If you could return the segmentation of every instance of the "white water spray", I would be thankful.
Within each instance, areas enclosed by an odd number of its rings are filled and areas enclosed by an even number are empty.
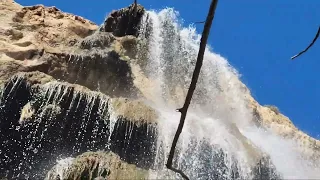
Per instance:
[[[200,76],[187,117],[185,126],[179,140],[178,150],[175,156],[175,166],[185,171],[191,179],[233,179],[254,178],[253,168],[257,165],[264,154],[268,155],[282,178],[311,178],[320,177],[305,161],[297,159],[299,153],[292,150],[294,143],[290,143],[268,131],[261,131],[252,122],[253,118],[251,109],[247,107],[247,101],[248,89],[240,82],[238,73],[224,58],[212,52],[210,47],[207,47]],[[177,13],[172,9],[168,8],[159,12],[148,11],[143,19],[141,35],[142,40],[148,32],[149,38],[145,39],[148,43],[148,50],[149,54],[145,74],[148,78],[155,82],[152,91],[159,97],[155,97],[151,100],[157,103],[156,108],[160,110],[162,116],[159,125],[159,135],[156,166],[160,169],[165,169],[165,164],[180,115],[173,110],[182,106],[195,64],[200,41],[200,35],[196,31],[194,27],[182,28],[177,19]],[[158,173],[156,177],[164,178],[164,174]],[[276,178],[270,172],[267,178]],[[291,162],[289,165],[283,162]],[[222,149],[223,153],[219,154]]]
[[[147,45],[147,49],[139,49],[148,53],[148,59],[140,58],[145,61],[145,66],[135,66],[133,61],[131,68],[137,79],[135,84],[149,100],[153,102],[152,106],[160,113],[156,128],[149,126],[144,128],[141,123],[134,128],[134,123],[125,123],[115,111],[108,96],[88,90],[76,85],[71,87],[69,83],[51,82],[40,86],[39,92],[32,100],[22,107],[19,125],[13,126],[8,123],[15,118],[2,118],[6,128],[0,128],[1,132],[9,132],[3,136],[0,132],[0,142],[4,148],[0,150],[2,161],[11,166],[0,166],[0,170],[14,168],[11,176],[16,176],[20,173],[27,177],[30,172],[28,167],[42,165],[46,168],[48,159],[52,157],[71,157],[58,162],[52,172],[62,178],[69,166],[73,161],[72,157],[83,152],[105,149],[113,150],[124,159],[130,164],[145,165],[146,169],[153,165],[155,170],[150,172],[149,179],[177,179],[181,177],[167,170],[165,165],[180,116],[175,110],[183,104],[195,63],[199,46],[200,38],[194,27],[183,28],[179,25],[177,14],[173,9],[166,9],[159,12],[149,11],[144,15],[140,37]],[[289,179],[319,179],[319,164],[313,164],[298,153],[296,143],[282,138],[267,130],[260,129],[254,125],[251,109],[247,105],[248,89],[239,81],[239,74],[225,59],[211,51],[209,46],[205,54],[199,81],[191,104],[183,131],[180,137],[175,155],[174,166],[182,170],[192,179],[276,179],[280,178]],[[20,87],[20,85],[26,86],[25,76],[16,76],[6,89],[6,97],[1,97],[0,108],[4,116],[17,115],[13,110],[22,104],[16,100],[27,101],[24,97],[14,96],[22,92],[29,96],[30,87]],[[132,112],[147,114],[141,110],[147,107],[131,108],[138,104],[133,104],[129,107]],[[85,61],[82,56],[70,55],[68,60]],[[131,120],[156,120],[150,117],[138,116]],[[157,137],[157,146],[155,152],[153,146],[155,141],[153,137]],[[154,151],[157,156],[153,164]],[[86,64],[80,64],[80,69]]]
[[[69,166],[70,167],[71,166],[74,160],[74,158],[68,157],[69,158],[61,159],[57,160],[57,163],[50,172],[51,173],[48,173],[45,179],[53,179],[53,177],[59,177],[61,179],[65,179],[64,175],[67,171]]]

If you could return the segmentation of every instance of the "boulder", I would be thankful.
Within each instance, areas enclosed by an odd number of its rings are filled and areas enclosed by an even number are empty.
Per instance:
[[[65,179],[80,180],[117,179],[128,179],[126,178],[135,179],[148,179],[148,171],[139,168],[132,164],[129,164],[121,160],[119,156],[111,152],[98,151],[96,152],[87,152],[78,156],[74,159],[66,166],[64,166],[62,170],[59,163],[51,169],[46,176],[46,180],[61,180]]]

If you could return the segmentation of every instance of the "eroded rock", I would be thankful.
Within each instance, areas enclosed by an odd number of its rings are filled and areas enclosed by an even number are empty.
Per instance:
[[[45,42],[41,43],[46,43],[50,46],[54,46],[61,43],[66,44],[67,41],[73,38],[83,38],[89,35],[95,31],[97,27],[95,24],[90,21],[74,15],[65,13],[61,11],[55,7],[45,7],[42,5],[34,5],[36,6],[23,7],[20,11],[16,12],[15,16],[12,18],[13,22],[18,23],[24,25],[33,25],[34,30],[38,31],[37,39]]]
[[[302,153],[302,156],[306,159],[311,162],[317,162],[320,158],[320,141],[307,135],[307,134],[298,129],[291,121],[289,118],[282,114],[277,110],[273,107],[267,106],[262,106],[249,95],[248,105],[252,108],[256,118],[256,122],[263,128],[270,130],[276,134],[289,140],[293,141],[298,144],[298,151]]]
[[[116,24],[116,28],[111,28],[110,32],[101,31],[95,24],[78,16],[62,12],[55,7],[46,7],[41,5],[26,7],[17,7],[14,9],[5,6],[11,16],[6,17],[5,21],[12,22],[0,30],[4,37],[3,41],[0,37],[0,53],[0,63],[5,64],[0,70],[3,75],[0,79],[5,79],[18,72],[26,72],[39,71],[48,74],[61,81],[65,81],[71,83],[76,83],[87,87],[92,90],[100,91],[110,96],[135,97],[141,92],[134,86],[132,73],[129,60],[135,57],[137,52],[136,43],[136,37],[132,36],[117,37],[114,35],[121,31],[125,23],[127,17],[131,17],[134,8],[131,6],[111,13],[114,18],[112,22]],[[143,7],[139,5],[137,8],[137,15],[132,24],[128,26],[130,29],[133,24],[137,29],[141,17],[144,11]],[[3,42],[3,50],[1,45]]]
[[[135,179],[148,179],[148,171],[138,168],[134,164],[129,164],[121,160],[120,157],[113,153],[109,152],[97,151],[99,152],[88,152],[78,156],[69,164],[65,166],[63,170],[59,167],[59,164],[52,168],[46,176],[46,180],[56,180],[71,179],[75,180],[108,179],[128,179],[126,178]]]
[[[157,118],[153,110],[137,100],[132,102],[124,99],[112,99],[104,94],[92,91],[85,87],[73,84],[63,83],[55,81],[52,77],[39,72],[31,73],[19,73],[5,83],[3,91],[0,107],[0,141],[2,145],[0,149],[0,156],[3,161],[0,167],[0,176],[25,178],[29,176],[36,178],[41,178],[44,174],[44,169],[48,170],[59,156],[74,156],[89,151],[106,150],[110,150],[118,154],[121,159],[141,167],[150,168],[153,163],[155,155],[156,137],[156,120],[146,119],[144,118]],[[148,111],[149,115],[143,116],[135,115],[130,106],[135,106],[136,110]],[[112,111],[118,107],[119,111]]]
[[[145,11],[145,9],[140,5],[138,3],[136,7],[133,3],[129,7],[120,9],[121,10],[114,11],[110,13],[105,20],[103,25],[101,26],[100,31],[107,32],[111,32],[116,36],[121,37],[126,35],[130,35],[137,36],[141,19]]]
[[[95,33],[85,38],[78,43],[80,44],[78,44],[81,49],[90,49],[88,50],[95,48],[105,49],[106,47],[110,47],[113,41],[116,39],[112,33],[96,31]]]
[[[136,10],[133,5],[111,13],[100,28],[91,22],[75,15],[64,13],[54,7],[46,7],[39,5],[24,8],[10,0],[0,2],[0,88],[1,92],[0,97],[0,159],[0,177],[5,176],[10,179],[29,177],[39,179],[51,168],[59,156],[77,156],[87,151],[108,150],[117,154],[117,158],[145,169],[150,168],[154,162],[157,133],[156,128],[156,112],[141,101],[129,100],[120,97],[134,97],[139,93],[133,82],[134,81],[144,89],[152,88],[154,84],[139,71],[143,66],[147,53],[146,44],[139,42],[138,33],[141,18],[144,13],[143,7],[138,5]],[[256,122],[262,126],[269,127],[282,136],[300,142],[302,151],[315,160],[319,157],[320,143],[297,129],[288,118],[267,108],[263,107],[253,100],[249,104],[254,111]],[[201,158],[204,164],[199,167],[204,169],[208,162],[215,167],[206,170],[207,174],[200,177],[222,179],[225,173],[215,171],[218,167],[225,171],[229,168],[224,163],[225,154],[219,151],[213,152],[203,144]],[[72,171],[75,177],[81,177],[78,173],[86,172],[84,177],[92,176],[95,170],[87,172],[86,168],[96,168],[100,159],[110,159],[102,155],[87,154],[85,158],[89,156],[91,161],[87,164],[80,160],[80,170],[75,167]],[[269,172],[268,165],[263,165],[264,170],[257,170],[255,177],[259,178],[267,177],[264,171],[268,170],[267,175],[274,172]],[[231,177],[239,177],[235,161]],[[250,100],[251,96],[249,90],[243,85]],[[144,94],[146,98],[157,96],[153,94]],[[135,67],[131,64],[132,60],[139,62]],[[190,148],[190,154],[194,154],[194,149]],[[17,72],[32,72],[17,74]],[[187,162],[190,167],[193,162]],[[145,33],[147,39],[149,33]],[[267,163],[263,161],[259,165]]]

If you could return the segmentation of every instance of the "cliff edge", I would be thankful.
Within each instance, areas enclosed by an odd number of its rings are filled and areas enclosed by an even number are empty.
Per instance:
[[[136,99],[143,97],[147,99],[154,95],[146,93],[145,89],[152,87],[152,82],[141,73],[141,59],[143,52],[136,50],[139,43],[138,33],[139,23],[145,10],[139,4],[135,18],[130,14],[133,9],[133,5],[111,13],[101,27],[79,16],[63,12],[55,7],[47,7],[40,5],[24,7],[12,1],[0,1],[0,89],[4,91],[0,96],[3,107],[0,112],[0,121],[3,125],[0,129],[0,142],[6,143],[3,147],[10,149],[23,149],[30,145],[28,152],[37,152],[44,147],[31,138],[26,136],[31,132],[35,136],[40,136],[37,129],[43,129],[50,134],[48,139],[41,139],[41,143],[45,142],[47,146],[41,155],[49,159],[40,159],[34,154],[27,157],[30,161],[41,163],[45,160],[50,161],[47,170],[51,168],[54,162],[47,153],[52,149],[57,150],[53,153],[64,152],[71,156],[76,156],[86,153],[88,147],[93,151],[99,150],[102,144],[106,144],[110,141],[115,144],[102,148],[110,149],[117,154],[94,154],[93,163],[87,162],[87,157],[93,155],[87,153],[84,160],[82,155],[78,161],[84,161],[88,163],[89,169],[98,165],[95,161],[97,156],[105,158],[107,164],[111,161],[119,161],[119,172],[123,172],[120,167],[132,169],[134,164],[140,168],[147,168],[154,161],[153,157],[155,149],[156,137],[155,127],[157,123],[157,112],[144,102]],[[312,161],[320,160],[320,141],[307,135],[296,127],[289,118],[282,114],[274,107],[260,105],[251,95],[249,90],[240,82],[246,90],[247,104],[252,110],[253,117],[252,122],[264,128],[269,128],[277,134],[300,145],[299,151],[303,152]],[[25,155],[14,152],[5,152],[8,154],[0,155],[6,162],[7,167],[0,167],[3,172],[7,172],[8,168],[16,168],[20,162],[11,162],[6,155],[22,157]],[[76,172],[77,167],[74,163],[71,172],[66,172],[72,177],[78,176]],[[119,175],[109,172],[109,177],[125,177],[128,173]],[[137,176],[147,177],[143,169],[139,169]],[[97,174],[108,174],[109,168],[104,168]],[[91,144],[92,137],[103,137]],[[10,172],[4,174],[9,177],[13,177],[17,175]],[[103,118],[108,118],[107,127],[104,126]],[[128,128],[131,130],[130,138],[126,137]],[[75,123],[81,118],[86,119],[80,124]],[[139,144],[148,145],[143,149],[139,149]],[[47,126],[53,127],[54,130],[46,131]],[[13,138],[12,142],[7,142],[7,133],[9,138]],[[112,128],[118,128],[117,132],[111,133]],[[134,147],[137,151],[130,151],[129,146]],[[29,164],[22,166],[26,171]],[[57,173],[47,175],[57,177]],[[63,137],[65,142],[57,141]],[[83,165],[81,173],[87,168]],[[98,132],[94,132],[94,127],[98,128]],[[80,145],[73,140],[81,141]],[[86,132],[92,132],[89,136]],[[74,132],[69,131],[71,127]],[[14,131],[19,128],[19,132]],[[34,177],[44,177],[40,175]]]

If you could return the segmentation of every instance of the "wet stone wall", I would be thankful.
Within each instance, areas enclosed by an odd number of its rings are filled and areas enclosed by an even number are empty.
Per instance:
[[[143,124],[138,126],[124,117],[110,118],[109,97],[65,83],[54,82],[41,85],[30,85],[25,77],[16,76],[5,84],[0,102],[0,136],[0,156],[1,160],[0,167],[0,177],[6,177],[11,179],[20,178],[43,178],[46,172],[55,164],[57,159],[65,157],[73,157],[88,151],[106,150],[110,150],[118,154],[120,158],[133,164],[147,168],[153,163],[154,152],[156,133],[154,125]]]

